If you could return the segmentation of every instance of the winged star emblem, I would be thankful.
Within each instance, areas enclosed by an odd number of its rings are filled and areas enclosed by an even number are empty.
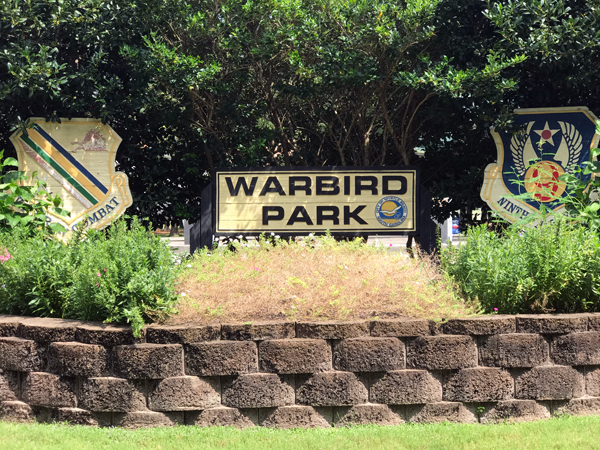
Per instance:
[[[564,207],[563,198],[568,194],[565,183],[558,178],[565,173],[574,173],[574,169],[590,158],[590,149],[597,146],[598,137],[595,133],[595,124],[596,116],[584,107],[566,108],[524,109],[515,111],[515,120],[524,128],[521,132],[514,134],[492,130],[492,135],[496,143],[498,156],[497,162],[486,167],[481,197],[489,206],[510,221],[516,221],[540,209],[542,205],[551,210],[557,212]]]

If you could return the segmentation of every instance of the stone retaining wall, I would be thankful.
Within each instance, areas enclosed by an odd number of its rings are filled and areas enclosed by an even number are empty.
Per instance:
[[[554,414],[581,414],[600,413],[600,314],[573,315],[497,316],[451,320],[443,324],[422,320],[386,320],[351,322],[279,323],[215,325],[148,326],[140,339],[133,338],[130,328],[55,319],[39,319],[0,315],[0,421],[68,421],[75,424],[132,427],[181,424],[207,426],[325,427],[372,423],[389,425],[407,422],[490,422],[547,418]]]

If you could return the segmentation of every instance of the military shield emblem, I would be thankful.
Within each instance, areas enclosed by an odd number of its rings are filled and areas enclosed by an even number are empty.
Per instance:
[[[71,213],[69,218],[50,213],[46,220],[60,223],[70,231],[85,226],[101,229],[120,216],[133,203],[127,177],[124,173],[115,171],[115,157],[121,139],[111,127],[96,119],[75,118],[71,120],[61,119],[61,123],[51,123],[42,118],[31,118],[32,128],[27,128],[27,134],[17,130],[10,138],[18,153],[19,169],[30,175],[37,171],[37,177],[45,181],[50,192],[58,193],[63,203],[62,207]]]
[[[596,116],[585,107],[525,109],[515,110],[515,120],[524,127],[522,132],[514,134],[491,130],[497,149],[497,162],[486,166],[481,197],[492,209],[511,222],[519,220],[534,212],[539,211],[543,204],[547,210],[558,212],[564,207],[564,197],[568,194],[565,183],[558,178],[563,174],[570,173],[584,162],[590,160],[590,149],[597,146],[599,136],[595,134],[595,126]]]

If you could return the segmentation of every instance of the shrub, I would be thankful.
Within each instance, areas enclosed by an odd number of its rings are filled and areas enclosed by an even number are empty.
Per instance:
[[[512,226],[500,234],[494,231],[489,231],[485,225],[470,229],[465,243],[456,247],[450,246],[441,252],[442,267],[458,284],[461,293],[466,299],[479,301],[485,311],[515,314],[531,312],[571,312],[600,311],[600,239],[594,231],[564,217],[558,217],[556,221],[525,230]]]
[[[23,171],[10,170],[5,173],[7,167],[18,167],[18,161],[11,157],[2,160],[4,151],[0,151],[0,232],[9,232],[17,227],[23,229],[30,235],[40,231],[48,235],[59,232],[67,231],[62,225],[46,221],[46,215],[49,210],[64,217],[70,214],[60,207],[62,201],[58,195],[53,195],[46,190],[47,184],[38,178],[35,171],[29,178]]]
[[[173,312],[173,305],[176,299],[174,284],[174,266],[168,246],[146,229],[134,218],[128,230],[125,220],[116,221],[107,231],[88,230],[86,234],[75,234],[67,244],[39,233],[30,238],[28,230],[17,228],[10,234],[0,234],[0,253],[7,252],[11,257],[0,262],[0,312],[4,313],[101,321],[119,323],[129,322],[137,336],[146,322],[165,316]]]

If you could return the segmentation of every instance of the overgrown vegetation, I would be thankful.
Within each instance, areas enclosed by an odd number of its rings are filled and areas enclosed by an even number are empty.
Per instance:
[[[165,317],[172,312],[176,297],[174,285],[174,265],[169,247],[146,229],[134,218],[128,227],[125,220],[119,220],[106,231],[90,230],[74,234],[67,243],[48,237],[39,231],[32,236],[27,229],[16,227],[9,233],[0,233],[0,249],[5,255],[0,263],[0,313],[101,321],[117,323],[131,323],[135,334],[139,334],[146,321]]]
[[[200,189],[207,184],[210,165],[221,167],[267,165],[371,165],[417,164],[423,168],[422,182],[438,199],[449,198],[453,201],[433,204],[441,219],[460,209],[464,219],[471,218],[470,211],[483,205],[478,195],[484,168],[496,155],[488,130],[493,120],[505,125],[515,107],[544,107],[562,105],[586,105],[594,112],[600,104],[599,68],[595,61],[600,43],[597,2],[574,0],[552,0],[519,2],[500,0],[421,1],[365,0],[264,0],[257,2],[233,0],[84,0],[36,1],[0,0],[0,148],[12,149],[8,137],[30,117],[94,117],[109,121],[123,140],[117,158],[118,169],[127,172],[135,201],[130,211],[159,225],[178,219],[199,217]],[[413,147],[424,147],[425,158],[416,158]]]
[[[600,238],[595,231],[584,226],[578,221],[559,216],[553,222],[546,221],[536,227],[523,228],[512,225],[502,232],[491,230],[485,225],[469,229],[465,243],[457,246],[450,246],[441,252],[442,267],[457,283],[461,293],[466,299],[479,302],[485,311],[515,314],[531,312],[562,312],[566,313],[590,311],[600,311]]]
[[[218,248],[213,251],[199,251],[181,274],[179,289],[181,293],[180,314],[171,318],[171,322],[195,320],[206,321],[249,321],[271,319],[310,320],[399,317],[403,316],[437,318],[475,314],[476,306],[461,301],[455,294],[451,284],[438,271],[436,266],[426,257],[411,260],[405,252],[390,252],[382,246],[365,245],[361,239],[340,243],[330,236],[318,237],[311,236],[291,242],[264,235],[253,245],[238,241],[232,243],[230,248]]]
[[[11,167],[18,167],[18,161],[11,157],[2,160],[4,151],[0,151],[0,232],[9,232],[14,229],[19,228],[29,236],[39,232],[48,236],[53,233],[66,231],[62,225],[55,223],[47,223],[46,218],[47,211],[52,211],[57,214],[67,216],[68,212],[61,208],[61,198],[57,195],[53,195],[46,190],[46,183],[36,177],[36,172],[29,177],[23,171],[5,170]]]

